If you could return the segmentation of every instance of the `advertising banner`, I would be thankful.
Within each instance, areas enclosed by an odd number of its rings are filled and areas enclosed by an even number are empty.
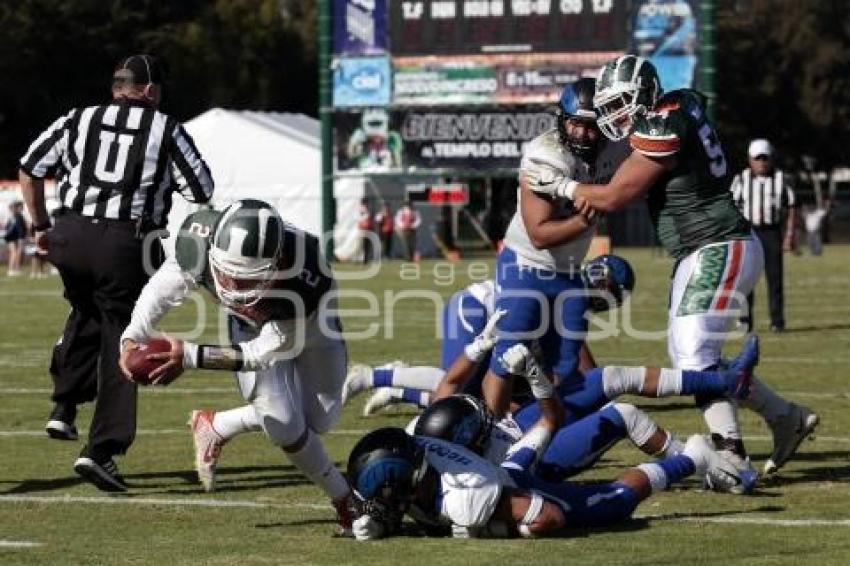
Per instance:
[[[605,62],[620,55],[623,51],[550,54],[528,54],[429,57],[398,57],[393,59],[393,103],[403,105],[428,105],[482,103],[509,104],[534,103],[556,103],[565,85],[583,76],[594,76]]]
[[[337,107],[364,106],[382,106],[390,104],[391,79],[390,60],[386,57],[363,57],[361,58],[343,58],[334,61],[333,72],[333,105]]]
[[[387,0],[333,0],[333,48],[334,54],[343,55],[377,54],[386,52],[388,35],[387,20]]]
[[[408,172],[435,169],[475,170],[510,169],[518,167],[524,145],[539,134],[555,126],[555,118],[547,107],[535,106],[510,107],[503,106],[471,109],[467,107],[449,107],[418,109],[412,108],[389,111],[377,108],[366,109],[361,112],[339,112],[334,116],[337,171]]]
[[[629,52],[648,58],[653,62],[657,69],[664,90],[693,87],[698,57],[698,18],[699,8],[697,0],[634,0],[633,5],[633,24]]]

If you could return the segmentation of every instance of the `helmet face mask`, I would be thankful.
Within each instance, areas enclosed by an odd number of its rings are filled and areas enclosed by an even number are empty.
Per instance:
[[[598,123],[600,130],[610,139],[615,141],[623,139],[629,135],[634,127],[635,117],[652,109],[662,93],[656,69],[648,60],[632,55],[624,55],[602,67],[597,80],[593,103],[599,116]]]
[[[214,233],[208,255],[211,272],[217,296],[225,306],[237,308],[253,306],[266,295],[276,279],[283,238],[283,221],[271,206],[261,201],[247,199],[234,202],[223,211]]]
[[[568,85],[563,90],[556,113],[559,137],[562,144],[566,145],[570,152],[587,161],[595,159],[602,141],[596,121],[597,115],[593,105],[593,98],[595,90],[595,80],[591,78],[582,78]],[[584,126],[582,129],[576,125]]]
[[[403,515],[408,510],[415,495],[415,491],[427,468],[423,450],[416,444],[415,440],[402,429],[390,427],[373,430],[358,441],[349,455],[346,475],[357,497],[361,500],[365,512],[383,524],[389,532],[394,532],[400,527]]]

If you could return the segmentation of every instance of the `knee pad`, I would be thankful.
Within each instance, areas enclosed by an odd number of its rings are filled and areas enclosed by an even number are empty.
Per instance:
[[[621,416],[626,426],[627,432],[633,443],[639,447],[643,446],[657,432],[658,426],[651,419],[648,415],[633,405],[625,403],[616,403],[612,406]]]
[[[301,409],[287,405],[288,399],[280,397],[259,396],[252,403],[258,414],[260,425],[269,439],[274,445],[282,447],[290,446],[300,439],[306,427]]]
[[[610,366],[603,368],[602,376],[603,380],[603,390],[607,398],[612,400],[626,393],[638,394],[642,391],[645,378],[646,370],[644,367],[624,367]]]

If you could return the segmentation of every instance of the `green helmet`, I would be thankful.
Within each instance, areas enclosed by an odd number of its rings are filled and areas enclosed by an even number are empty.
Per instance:
[[[223,210],[216,226],[209,252],[210,267],[217,295],[224,305],[234,307],[253,305],[263,297],[275,279],[284,236],[284,222],[273,207],[262,201],[250,199],[235,201]]]
[[[595,94],[593,100],[599,118],[597,122],[602,132],[611,140],[620,140],[630,135],[634,122],[634,116],[652,109],[662,93],[659,79],[654,65],[646,59],[632,55],[623,55],[603,66],[598,74]]]

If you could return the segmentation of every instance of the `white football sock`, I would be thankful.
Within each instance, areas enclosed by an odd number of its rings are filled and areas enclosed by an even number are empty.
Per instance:
[[[640,394],[643,389],[646,372],[646,367],[630,367],[608,366],[603,368],[603,390],[607,398],[612,400],[624,394]]]
[[[791,403],[780,396],[763,382],[755,376],[752,376],[750,395],[742,404],[756,412],[763,417],[768,424],[772,424],[776,422],[779,417],[788,413],[791,407]]]
[[[656,396],[660,398],[661,397],[676,396],[681,395],[682,387],[682,370],[666,368],[661,368],[659,377]]]
[[[225,441],[241,433],[261,430],[261,426],[256,412],[253,406],[249,404],[245,406],[225,411],[216,412],[213,419],[213,428]]]
[[[395,368],[393,372],[392,382],[392,386],[397,387],[403,387],[428,391],[435,391],[445,373],[442,369],[434,367],[422,366],[417,367]]]
[[[320,488],[333,500],[337,500],[347,495],[350,490],[348,483],[329,458],[322,444],[320,437],[307,428],[307,440],[300,450],[293,452],[284,452],[291,462],[309,479]]]
[[[644,412],[633,405],[625,403],[616,403],[612,406],[621,416],[626,426],[628,435],[634,444],[639,448],[645,445],[656,432],[658,428],[657,424]]]
[[[718,434],[722,437],[736,440],[740,440],[742,437],[738,420],[736,406],[728,400],[721,398],[710,401],[705,407],[702,408],[705,421],[711,433]]]

